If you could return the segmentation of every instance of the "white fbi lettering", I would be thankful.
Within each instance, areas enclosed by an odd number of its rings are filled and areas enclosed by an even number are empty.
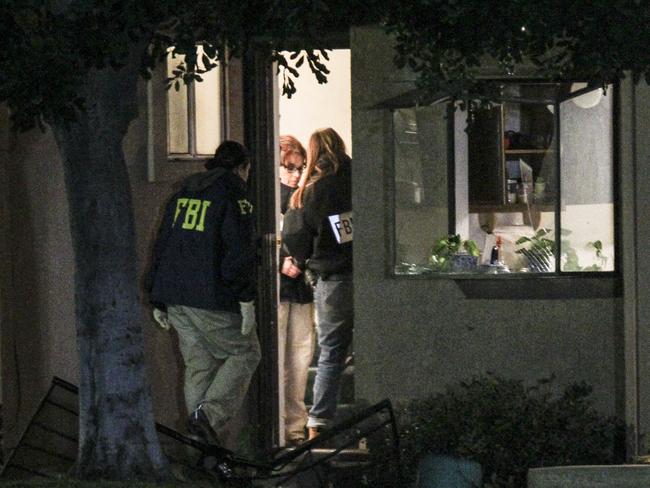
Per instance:
[[[352,210],[338,215],[332,215],[328,217],[334,234],[339,244],[353,241],[353,219]]]

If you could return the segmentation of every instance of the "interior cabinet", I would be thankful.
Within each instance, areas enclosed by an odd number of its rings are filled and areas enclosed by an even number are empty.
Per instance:
[[[555,114],[557,92],[549,93],[550,88],[544,85],[532,85],[514,84],[505,87],[501,103],[493,104],[490,108],[477,110],[468,125],[468,192],[470,213],[495,212],[520,212],[526,210],[544,211],[553,199],[557,157],[556,144],[557,124]],[[554,90],[558,85],[550,85]]]
[[[489,109],[482,109],[477,111],[468,125],[467,131],[468,141],[468,189],[470,206],[483,205],[504,205],[506,201],[506,188],[504,146],[501,134],[503,133],[503,113],[502,106]]]

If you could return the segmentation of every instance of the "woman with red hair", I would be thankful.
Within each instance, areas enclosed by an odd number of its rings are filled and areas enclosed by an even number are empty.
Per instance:
[[[281,273],[280,278],[280,302],[278,308],[278,357],[281,371],[280,386],[284,405],[281,411],[287,444],[294,445],[304,441],[307,412],[304,400],[309,369],[314,353],[313,291],[302,277],[290,277]],[[282,215],[286,212],[291,195],[296,188],[305,165],[306,151],[297,139],[290,135],[280,136],[280,156],[281,209]],[[280,249],[280,262],[285,266],[291,266],[292,258]]]

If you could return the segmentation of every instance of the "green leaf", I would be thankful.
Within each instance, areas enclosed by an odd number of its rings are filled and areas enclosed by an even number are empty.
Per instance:
[[[592,387],[584,382],[571,384],[561,391],[554,374],[527,386],[521,381],[487,373],[447,385],[443,391],[421,399],[395,405],[399,433],[401,465],[408,486],[416,478],[418,463],[426,452],[474,460],[481,464],[483,475],[483,486],[510,488],[526,486],[526,474],[531,467],[554,465],[615,464],[623,461],[625,457],[624,443],[626,428],[623,419],[600,414],[593,406]],[[370,454],[374,464],[381,467],[370,475],[368,486],[394,487],[395,467],[391,431],[388,429],[381,434],[368,437]]]

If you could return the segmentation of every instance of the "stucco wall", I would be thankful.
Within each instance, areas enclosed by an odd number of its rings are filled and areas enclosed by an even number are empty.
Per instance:
[[[8,231],[9,241],[11,292],[8,314],[10,318],[2,327],[3,357],[3,372],[5,447],[9,449],[48,387],[53,374],[74,382],[77,376],[73,294],[73,265],[62,166],[51,134],[33,131],[26,134],[15,135],[7,162],[7,190],[9,205]]]
[[[7,162],[9,157],[11,136],[8,125],[9,120],[9,109],[5,106],[0,106],[0,338],[3,329],[9,321],[9,311],[8,304],[10,300],[9,296],[11,288],[10,270],[11,270],[9,242],[9,208],[7,172]],[[1,340],[0,342],[0,406],[2,403],[2,357],[4,352]]]
[[[353,143],[356,150],[353,171],[353,206],[355,215],[355,383],[357,398],[374,402],[386,396],[394,400],[420,397],[442,390],[445,385],[488,371],[529,382],[556,373],[558,387],[582,379],[593,385],[596,404],[603,412],[623,414],[621,404],[623,381],[622,300],[618,298],[579,299],[570,297],[555,299],[469,299],[452,279],[414,279],[391,277],[387,274],[390,210],[386,205],[389,159],[389,111],[374,107],[380,102],[414,88],[414,74],[394,69],[387,40],[378,28],[365,27],[352,30],[352,70]]]
[[[650,268],[650,249],[647,244],[650,240],[650,200],[648,196],[650,192],[650,88],[644,81],[634,86],[629,79],[622,83],[621,111],[623,115],[620,129],[621,149],[627,160],[631,161],[630,168],[624,168],[621,177],[623,185],[621,194],[625,205],[623,209],[624,233],[625,294],[626,372],[626,407],[630,424],[638,424],[638,453],[649,453],[650,447],[647,438],[650,431],[650,288],[649,284]]]

